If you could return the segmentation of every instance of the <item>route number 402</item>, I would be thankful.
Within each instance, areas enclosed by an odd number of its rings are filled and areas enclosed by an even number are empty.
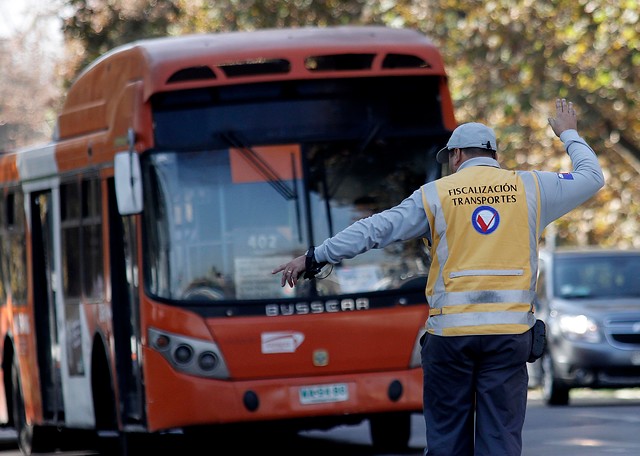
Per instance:
[[[248,240],[248,244],[250,248],[255,249],[276,249],[276,243],[277,237],[274,235],[251,235]]]

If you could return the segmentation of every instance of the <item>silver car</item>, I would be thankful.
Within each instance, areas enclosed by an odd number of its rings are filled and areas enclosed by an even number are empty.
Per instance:
[[[530,387],[542,386],[543,398],[548,405],[567,405],[569,401],[569,391],[573,388],[619,388],[640,387],[640,250],[604,249],[559,249],[551,251],[541,251],[536,310],[536,316],[544,320],[547,326],[547,346],[542,358],[528,365]]]

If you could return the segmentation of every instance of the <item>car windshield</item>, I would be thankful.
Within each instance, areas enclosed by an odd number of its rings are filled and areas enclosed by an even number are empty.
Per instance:
[[[569,299],[573,298],[640,297],[640,282],[637,277],[640,269],[640,255],[631,255],[625,254],[604,256],[600,255],[586,255],[558,258],[555,264],[554,279],[554,295]]]

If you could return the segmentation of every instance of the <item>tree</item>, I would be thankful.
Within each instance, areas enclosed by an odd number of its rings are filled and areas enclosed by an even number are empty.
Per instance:
[[[171,28],[179,19],[181,12],[177,5],[177,0],[66,0],[67,11],[62,28],[67,46],[72,52],[67,66],[68,72],[64,75],[68,86],[76,74],[99,56],[116,47],[136,40],[170,35]]]
[[[553,106],[552,100],[559,95],[575,102],[580,115],[580,131],[597,151],[607,178],[607,186],[587,203],[556,223],[558,243],[615,245],[623,247],[640,246],[638,194],[638,160],[640,156],[640,96],[638,89],[640,70],[640,36],[637,1],[610,0],[534,2],[523,0],[493,0],[489,2],[457,0],[417,0],[410,3],[410,14],[405,16],[406,24],[423,30],[437,41],[444,52],[459,121],[480,120],[496,126],[505,166],[524,168],[568,169],[569,162],[546,126],[546,118]]]
[[[12,22],[5,16],[7,31],[0,39],[0,115],[0,150],[10,150],[26,146],[33,143],[47,141],[51,136],[55,122],[55,113],[59,105],[61,90],[55,64],[55,56],[49,45],[48,32],[54,12],[61,6],[54,1],[47,8],[38,10],[30,8],[31,5],[23,4],[25,15]]]

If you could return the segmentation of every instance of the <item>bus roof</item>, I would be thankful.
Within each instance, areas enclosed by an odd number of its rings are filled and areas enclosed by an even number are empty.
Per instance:
[[[84,76],[106,60],[111,60],[119,54],[139,52],[144,68],[148,74],[156,76],[155,82],[161,88],[171,74],[182,67],[197,64],[210,66],[218,77],[216,69],[244,59],[288,58],[291,62],[293,71],[298,70],[297,65],[304,65],[304,59],[314,55],[327,54],[359,54],[365,52],[372,52],[381,54],[394,53],[414,53],[425,58],[429,68],[434,72],[445,72],[439,51],[429,38],[415,30],[391,28],[380,26],[341,26],[339,27],[313,27],[282,29],[264,29],[253,31],[241,31],[206,34],[164,37],[137,41],[116,48],[100,57],[80,75],[76,83],[80,82]]]
[[[441,55],[429,38],[415,30],[390,28],[381,26],[341,26],[337,27],[312,27],[285,29],[268,29],[170,37],[141,40],[114,49],[96,60],[82,72],[71,87],[58,121],[58,140],[109,128],[109,114],[115,107],[111,106],[127,85],[142,83],[142,102],[146,102],[154,93],[208,86],[306,78],[348,77],[387,74],[446,75]],[[95,120],[88,125],[87,118]],[[82,124],[84,131],[78,130]]]

